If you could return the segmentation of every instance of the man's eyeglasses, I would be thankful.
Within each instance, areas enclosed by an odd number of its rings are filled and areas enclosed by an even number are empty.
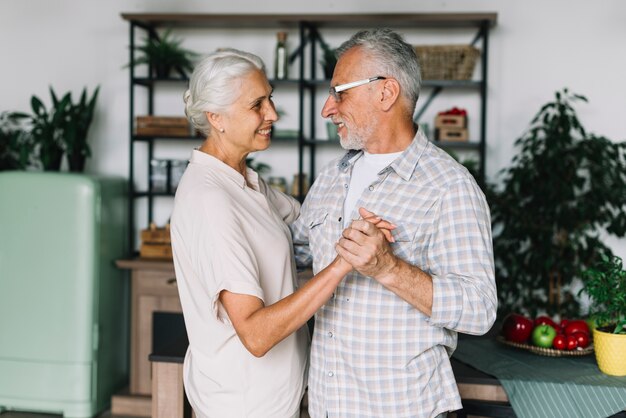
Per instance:
[[[353,88],[373,82],[379,80],[383,80],[387,77],[379,76],[373,77],[356,81],[335,86],[329,89],[329,93],[333,98],[336,102],[340,102],[342,97],[338,94],[346,90]]]

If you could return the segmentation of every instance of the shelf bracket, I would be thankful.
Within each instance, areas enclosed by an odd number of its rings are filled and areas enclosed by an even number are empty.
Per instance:
[[[443,88],[440,86],[436,86],[432,91],[417,113],[415,114],[413,119],[415,123],[419,123],[419,120],[430,104],[434,99],[442,90]]]

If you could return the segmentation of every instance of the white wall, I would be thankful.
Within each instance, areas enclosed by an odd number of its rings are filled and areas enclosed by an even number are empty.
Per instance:
[[[586,0],[519,1],[439,0],[401,0],[393,1],[323,0],[315,2],[232,0],[227,2],[171,0],[96,1],[60,0],[1,0],[0,5],[0,42],[2,53],[0,69],[0,110],[28,110],[30,96],[35,94],[49,103],[48,85],[60,93],[72,90],[77,95],[85,85],[91,90],[97,85],[101,86],[96,116],[90,137],[94,156],[86,163],[89,172],[128,176],[128,72],[123,67],[128,61],[128,23],[120,18],[120,12],[259,13],[340,13],[446,12],[498,12],[498,22],[490,36],[487,171],[492,180],[498,170],[508,165],[513,154],[513,141],[519,137],[541,105],[552,98],[554,91],[566,87],[588,97],[589,103],[578,106],[580,117],[588,130],[618,141],[626,140],[626,79],[623,75],[626,64],[626,25],[622,22],[626,12],[626,2],[619,0],[590,1]],[[260,53],[271,67],[272,31],[267,38],[238,36],[235,31],[227,36],[219,35],[209,40],[192,31],[185,45],[201,52],[207,52],[224,43]],[[290,179],[295,171],[296,147],[278,146],[258,158],[271,163],[274,175],[282,175]],[[626,242],[612,239],[612,244],[620,256],[626,256]],[[338,150],[326,147],[322,152],[322,161],[336,155]],[[188,154],[188,149],[176,149],[181,158]],[[176,112],[176,97],[169,106]],[[446,108],[446,101],[432,107]]]

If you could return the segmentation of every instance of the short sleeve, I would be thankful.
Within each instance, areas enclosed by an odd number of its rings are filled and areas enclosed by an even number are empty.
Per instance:
[[[217,191],[204,196],[199,204],[201,210],[199,214],[197,234],[198,250],[196,257],[196,268],[212,302],[212,310],[218,319],[225,322],[229,322],[219,302],[220,291],[226,290],[233,293],[244,294],[254,296],[265,302],[263,292],[259,280],[259,269],[256,256],[249,241],[248,232],[237,216],[231,199],[224,193]]]

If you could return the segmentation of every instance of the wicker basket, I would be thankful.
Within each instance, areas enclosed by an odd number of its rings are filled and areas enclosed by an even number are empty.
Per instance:
[[[477,59],[480,55],[480,51],[476,48],[470,45],[432,45],[428,46],[416,46],[414,47],[420,63],[423,80],[467,80],[471,79]]]

